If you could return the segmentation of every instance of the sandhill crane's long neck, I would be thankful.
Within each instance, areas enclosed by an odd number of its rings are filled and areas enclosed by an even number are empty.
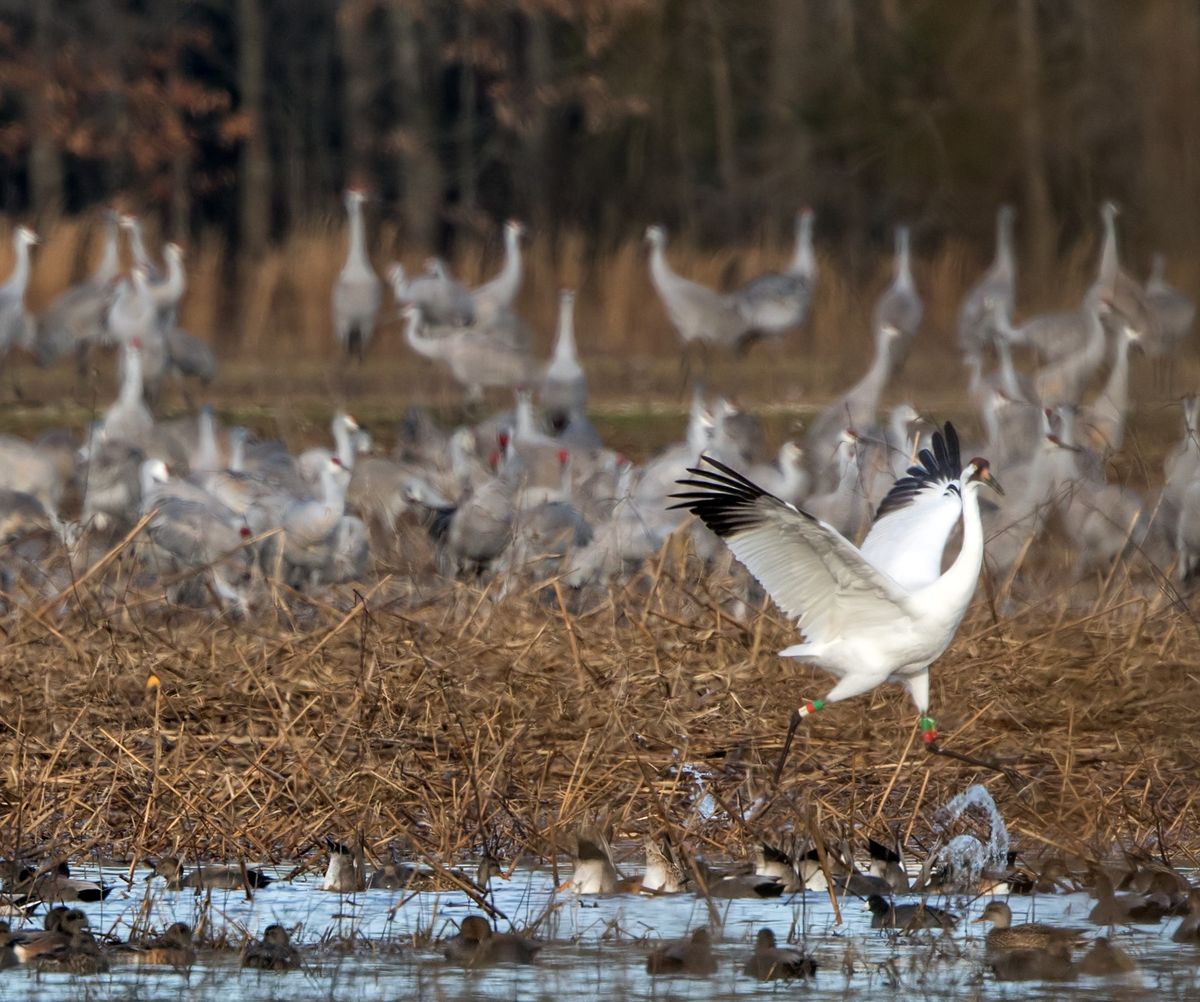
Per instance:
[[[576,352],[573,315],[574,311],[574,300],[572,296],[565,295],[560,298],[557,329],[553,357],[553,361],[557,363],[568,364],[575,362],[577,357]]]
[[[789,270],[795,274],[812,277],[816,274],[816,262],[813,244],[813,227],[814,217],[811,212],[802,212],[797,223],[796,244],[793,259]]]
[[[366,250],[365,232],[363,218],[362,203],[359,199],[353,198],[348,200],[347,208],[349,224],[349,239],[348,252],[345,269],[355,271],[370,271],[369,261]]]
[[[246,434],[244,428],[235,428],[230,433],[230,444],[229,471],[236,473],[243,473],[245,462],[245,454]]]
[[[520,234],[516,228],[510,226],[505,229],[505,262],[497,279],[507,288],[516,289],[520,284],[522,273],[522,260],[520,246]]]
[[[341,414],[334,419],[332,426],[332,432],[334,438],[337,458],[344,468],[348,470],[352,468],[355,456],[354,445],[350,433],[350,429],[346,420]]]
[[[1001,337],[994,341],[1000,369],[1000,386],[1004,393],[1011,399],[1015,400],[1022,399],[1024,395],[1021,390],[1014,365],[1010,346],[1005,338]]]
[[[518,394],[515,415],[514,439],[527,442],[536,437],[536,432],[532,407],[532,400],[528,393],[522,392]]]
[[[413,312],[407,319],[405,334],[406,341],[413,350],[428,358],[435,359],[441,356],[439,341],[435,339],[425,338],[421,333],[421,325],[422,321],[419,313]]]
[[[896,238],[896,270],[894,288],[904,290],[912,290],[914,286],[910,263],[910,237],[908,227],[898,227]]]
[[[1119,268],[1119,264],[1115,223],[1116,217],[1116,209],[1110,202],[1103,207],[1104,233],[1104,239],[1098,275],[1098,280],[1107,290],[1112,291]]]
[[[185,291],[186,276],[181,256],[173,253],[167,256],[167,277],[160,289],[160,294],[169,299],[176,300],[181,299]]]
[[[1011,278],[1015,276],[1015,260],[1013,248],[1013,221],[1011,212],[1002,210],[997,221],[996,253],[992,270],[995,275]]]
[[[671,287],[672,283],[676,281],[677,277],[666,260],[664,246],[662,241],[657,241],[652,244],[650,258],[650,267],[652,280],[660,293]]]
[[[95,285],[105,286],[117,276],[120,268],[119,239],[119,223],[114,219],[109,219],[106,224],[104,249],[100,261],[92,275],[91,280]]]
[[[5,284],[6,288],[23,294],[27,286],[30,273],[30,256],[29,243],[19,234],[14,240],[15,260],[13,271]]]
[[[130,249],[136,265],[147,270],[151,270],[152,266],[144,243],[140,221],[134,219],[128,226]]]
[[[337,514],[339,518],[344,511],[346,490],[331,467],[327,465],[322,469],[321,476],[323,501],[326,507],[330,509],[332,514]]]
[[[874,421],[880,397],[890,378],[892,367],[892,354],[887,337],[877,337],[876,351],[870,368],[846,397],[854,402],[850,417],[853,422]]]
[[[213,414],[210,408],[206,407],[201,410],[198,420],[198,436],[197,459],[195,465],[196,469],[204,471],[213,471],[219,469],[219,454],[216,438],[215,422]]]
[[[1116,338],[1114,361],[1104,388],[1102,396],[1122,420],[1128,408],[1129,386],[1129,338],[1121,331]]]

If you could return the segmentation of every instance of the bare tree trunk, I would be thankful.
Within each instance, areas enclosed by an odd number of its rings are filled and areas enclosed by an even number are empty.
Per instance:
[[[367,117],[372,95],[372,81],[369,64],[363,55],[366,49],[365,22],[370,12],[370,3],[365,0],[342,0],[337,9],[337,32],[340,60],[345,82],[344,89],[343,152],[351,181],[364,182],[371,176],[372,135]]]
[[[1036,0],[1018,0],[1016,9],[1018,44],[1017,77],[1021,95],[1020,132],[1022,150],[1025,210],[1022,229],[1026,232],[1032,274],[1045,275],[1052,259],[1056,227],[1052,212],[1044,149],[1044,139],[1041,106],[1041,48],[1038,29]]]
[[[443,193],[443,178],[435,144],[436,123],[433,118],[433,102],[422,71],[420,42],[417,23],[408,7],[409,0],[393,0],[389,9],[400,110],[400,124],[403,134],[399,157],[400,180],[406,236],[424,247],[434,247],[439,243],[437,230]],[[423,27],[428,36],[436,34],[432,16],[427,14]]]
[[[723,27],[714,0],[704,0],[704,9],[710,52],[710,82],[712,94],[718,173],[727,194],[735,194],[737,186],[736,137],[734,103],[730,70],[724,47]]]
[[[767,82],[767,111],[769,160],[786,185],[771,202],[794,209],[811,199],[811,144],[807,130],[801,126],[799,112],[804,90],[804,71],[809,30],[808,6],[793,0],[773,0],[770,21]],[[769,223],[774,236],[793,233],[794,222],[790,214],[780,213]]]
[[[239,200],[239,238],[241,251],[252,258],[261,256],[268,243],[271,203],[270,167],[265,130],[264,106],[265,46],[262,0],[238,0],[238,69],[241,110],[248,120],[248,132],[241,149]]]
[[[52,24],[55,13],[55,0],[40,0],[33,4],[34,26],[34,45],[41,72],[32,89],[27,121],[31,137],[29,164],[31,198],[36,215],[41,219],[56,215],[63,209],[62,166],[58,138],[53,133],[54,112],[50,89],[54,83],[53,74],[54,48]]]
[[[465,219],[473,219],[477,200],[475,144],[477,87],[474,63],[474,25],[473,12],[465,6],[458,10],[458,41],[460,64],[459,95],[459,120],[457,124],[457,164],[460,212]]]

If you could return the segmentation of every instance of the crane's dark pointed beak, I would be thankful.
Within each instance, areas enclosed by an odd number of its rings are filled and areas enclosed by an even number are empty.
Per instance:
[[[999,494],[1003,496],[1005,492],[996,478],[992,474],[989,468],[982,471],[980,479],[986,484],[995,490]]]

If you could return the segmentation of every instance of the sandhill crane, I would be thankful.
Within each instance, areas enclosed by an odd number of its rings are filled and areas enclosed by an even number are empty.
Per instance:
[[[217,372],[217,362],[211,345],[173,323],[164,332],[169,369],[183,379],[194,378],[206,387],[215,380]]]
[[[504,232],[505,256],[501,270],[494,278],[471,291],[475,322],[482,326],[489,326],[503,314],[510,312],[520,291],[523,275],[523,269],[520,242],[525,232],[525,226],[518,220],[510,219],[505,223]]]
[[[157,320],[157,314],[150,294],[147,272],[137,265],[132,271],[130,280],[119,285],[108,319],[108,326],[115,338],[123,345],[137,339],[140,345],[139,354],[143,391],[151,405],[159,399],[162,381],[167,371],[167,351],[165,338]],[[130,355],[122,353],[122,365]]]
[[[25,298],[30,276],[30,248],[38,243],[38,236],[28,227],[18,226],[14,232],[13,239],[15,262],[10,276],[0,287],[0,357],[15,346],[28,349],[33,347],[36,330],[33,320],[25,306]]]
[[[812,209],[806,208],[796,215],[796,242],[793,258],[788,268],[782,273],[768,273],[749,282],[732,295],[737,309],[749,329],[764,335],[776,335],[802,325],[807,315],[817,279],[817,264],[813,247],[813,228],[815,216]]]
[[[858,434],[847,428],[841,434],[834,458],[838,472],[836,484],[831,491],[810,495],[805,501],[805,510],[850,540],[857,539],[863,526],[870,519],[870,509],[862,484]]]
[[[1112,304],[1106,299],[1089,299],[1084,314],[1087,325],[1087,338],[1081,348],[1041,368],[1034,376],[1035,391],[1042,406],[1053,407],[1062,404],[1077,405],[1089,383],[1102,365],[1107,352],[1107,343],[1104,319],[1113,313]]]
[[[119,440],[96,439],[89,445],[82,475],[85,486],[81,522],[102,531],[112,526],[123,527],[133,523],[140,508],[141,494],[140,468],[145,456],[139,448]]]
[[[513,387],[530,384],[536,368],[527,352],[513,348],[473,328],[461,328],[436,337],[424,336],[421,331],[423,318],[419,307],[409,305],[402,313],[406,323],[406,340],[410,347],[419,354],[447,365],[454,379],[467,390],[468,397],[473,400],[480,398],[484,387]]]
[[[798,504],[809,494],[810,477],[805,465],[803,449],[794,442],[786,440],[780,447],[775,464],[771,466],[759,466],[752,470],[754,480],[763,485],[766,490],[787,503]]]
[[[895,233],[895,274],[893,282],[876,303],[873,314],[874,329],[894,328],[899,334],[896,343],[898,364],[902,362],[919,329],[923,313],[923,304],[913,281],[910,263],[910,232],[908,226],[898,226]]]
[[[1192,580],[1200,569],[1200,480],[1189,481],[1178,491],[1175,502],[1173,542],[1175,551],[1177,575],[1180,581],[1185,584]]]
[[[1131,327],[1123,326],[1113,336],[1113,360],[1107,380],[1099,396],[1081,411],[1082,429],[1092,448],[1101,453],[1117,452],[1122,448],[1129,401],[1129,353],[1131,348],[1140,348],[1141,335]]]
[[[181,495],[173,492],[167,468],[161,461],[151,459],[142,465],[142,513],[151,515],[146,531],[151,542],[181,570],[204,570],[220,600],[244,612],[247,608],[244,587],[249,580],[250,555],[242,545],[251,534],[237,516],[218,501],[197,490]],[[181,597],[178,591],[173,599],[178,602]]]
[[[150,282],[161,282],[164,277],[161,270],[150,257],[146,247],[140,219],[135,215],[126,213],[119,217],[120,228],[126,232],[133,261],[135,267],[141,268],[145,271]]]
[[[1194,323],[1196,311],[1195,301],[1167,282],[1165,275],[1165,259],[1162,254],[1155,254],[1152,260],[1152,268],[1144,289],[1146,302],[1154,321],[1154,333],[1143,345],[1152,357],[1167,359],[1166,373],[1168,380],[1172,367],[1170,361],[1179,348],[1190,337]]]
[[[1108,300],[1122,323],[1129,325],[1143,337],[1152,340],[1158,338],[1158,332],[1142,286],[1129,275],[1120,265],[1116,231],[1116,219],[1119,213],[1117,205],[1111,201],[1105,201],[1100,208],[1105,232],[1097,278],[1084,301],[1096,297]]]
[[[155,307],[159,324],[165,330],[174,326],[177,310],[187,288],[186,275],[183,265],[184,253],[182,246],[177,243],[171,242],[164,247],[164,254],[167,270],[161,281],[151,282],[148,288],[150,298]]]
[[[335,449],[332,451],[324,447],[317,447],[306,450],[298,457],[297,464],[301,476],[306,482],[315,487],[320,485],[322,475],[330,459],[336,457],[342,467],[348,471],[352,470],[355,463],[357,447],[357,435],[361,429],[354,417],[343,410],[338,410],[331,420],[330,427]]]
[[[806,434],[806,453],[815,477],[822,475],[827,469],[843,430],[847,428],[866,428],[874,426],[881,396],[896,369],[900,350],[900,329],[890,324],[876,326],[874,359],[867,372],[850,390],[823,410],[812,423]]]
[[[154,419],[144,401],[142,374],[142,342],[138,337],[132,337],[123,346],[122,380],[117,400],[105,412],[101,427],[105,441],[117,441],[129,444],[145,451],[151,447],[154,433]]]
[[[114,211],[106,210],[104,247],[100,261],[88,279],[67,289],[54,299],[42,314],[38,326],[36,354],[39,365],[48,366],[64,355],[75,351],[81,373],[85,368],[89,346],[103,338],[105,315],[110,305],[113,290],[111,284],[120,271],[119,236],[119,217]]]
[[[381,283],[371,264],[367,253],[363,214],[363,205],[367,197],[365,191],[350,187],[343,196],[349,223],[349,236],[347,258],[334,285],[332,296],[332,311],[335,337],[340,347],[348,354],[362,360],[374,331],[381,300]]]
[[[1011,315],[1015,307],[1016,265],[1013,247],[1013,225],[1016,210],[1011,206],[1005,205],[998,210],[996,222],[996,240],[995,257],[990,267],[968,292],[960,307],[958,318],[958,335],[960,347],[968,357],[978,356],[992,338],[991,310],[1000,308],[1006,317]]]
[[[282,515],[283,544],[282,553],[284,561],[288,566],[288,578],[302,584],[305,577],[313,585],[320,580],[320,573],[333,555],[338,526],[345,514],[345,502],[348,473],[336,457],[328,457],[320,468],[320,497],[313,499],[295,500],[286,507]]]
[[[428,259],[423,274],[409,281],[401,265],[393,264],[388,273],[394,296],[398,304],[413,304],[419,307],[429,323],[433,325],[467,326],[475,322],[475,310],[474,301],[468,288],[450,275],[443,260],[435,257]]]
[[[47,512],[57,515],[66,483],[51,454],[37,445],[14,436],[0,434],[0,488],[29,495],[36,499]]]
[[[543,377],[540,400],[551,426],[556,433],[563,431],[575,416],[584,414],[587,401],[587,387],[586,376],[576,353],[574,321],[575,294],[573,290],[565,289],[560,291],[557,327],[552,357]]]
[[[792,726],[829,703],[865,693],[890,680],[906,686],[920,714],[920,728],[927,745],[937,739],[929,708],[929,667],[950,644],[975,591],[984,552],[978,490],[983,483],[1000,490],[985,459],[976,458],[962,468],[955,429],[948,422],[906,476],[897,481],[884,501],[861,551],[830,527],[802,510],[780,501],[728,467],[708,458],[679,484],[689,489],[675,497],[722,539],[805,635],[806,642],[786,648],[780,656],[802,659],[840,678],[824,699],[807,703],[793,714]],[[958,555],[943,574],[942,555],[951,533],[961,523],[962,541]]]
[[[672,270],[665,257],[666,231],[661,225],[647,228],[646,239],[650,246],[650,272],[652,281],[673,325],[687,348],[694,343],[734,350],[749,333],[748,325],[739,313],[731,297],[722,295],[705,286],[682,277]]]

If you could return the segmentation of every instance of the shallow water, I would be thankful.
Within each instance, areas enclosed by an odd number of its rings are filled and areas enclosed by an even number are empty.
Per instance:
[[[1110,935],[1140,961],[1140,973],[1120,979],[1081,978],[1077,983],[997,984],[982,965],[984,926],[962,921],[954,934],[899,937],[870,929],[870,914],[856,898],[842,901],[842,925],[836,925],[828,896],[814,893],[769,901],[744,899],[716,903],[724,930],[716,949],[720,970],[712,979],[651,978],[644,973],[645,955],[661,940],[681,937],[710,918],[704,901],[690,894],[652,898],[623,896],[581,898],[556,891],[549,869],[521,869],[508,881],[495,881],[495,904],[521,928],[551,908],[538,933],[548,943],[535,966],[466,971],[446,965],[428,938],[454,935],[456,921],[476,908],[463,893],[417,894],[390,913],[407,896],[391,891],[370,891],[344,897],[319,890],[318,873],[269,886],[248,902],[240,891],[166,892],[161,882],[125,884],[125,871],[103,871],[104,880],[118,884],[106,902],[82,906],[95,930],[126,938],[131,924],[144,907],[157,930],[176,920],[195,924],[202,913],[234,943],[276,921],[288,926],[304,950],[306,970],[282,974],[242,971],[236,953],[203,954],[187,976],[167,968],[120,967],[97,977],[37,973],[22,967],[0,973],[0,998],[50,1000],[65,998],[228,1000],[241,998],[359,1000],[410,998],[446,999],[720,999],[800,991],[813,1000],[897,994],[924,999],[1033,999],[1200,998],[1200,949],[1175,945],[1169,937],[1178,921],[1118,929]],[[763,985],[740,974],[758,928],[771,926],[782,941],[794,926],[821,967],[814,985]],[[1084,927],[1093,901],[1079,894],[1010,898],[1015,922],[1035,920]],[[965,918],[978,916],[986,901],[957,899],[943,903]],[[352,950],[339,947],[335,940],[355,940]],[[80,866],[80,876],[97,874]],[[29,923],[40,927],[40,913]]]

